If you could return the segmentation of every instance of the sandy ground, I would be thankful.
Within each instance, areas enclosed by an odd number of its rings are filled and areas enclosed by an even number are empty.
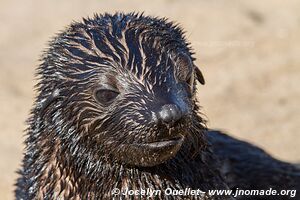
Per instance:
[[[169,0],[153,0],[145,2],[139,0],[131,1],[83,1],[75,0],[71,1],[53,0],[49,1],[33,0],[20,1],[12,0],[0,0],[0,114],[0,196],[2,200],[13,199],[13,184],[16,177],[15,172],[19,166],[22,154],[23,146],[25,122],[35,94],[33,90],[34,80],[34,69],[39,64],[38,59],[48,40],[52,36],[72,21],[96,12],[133,11],[143,11],[147,14],[165,16],[180,23],[186,30],[197,56],[197,63],[201,68],[206,78],[207,85],[199,87],[199,98],[204,112],[209,120],[209,127],[226,130],[232,135],[259,145],[276,157],[287,161],[300,162],[300,143],[299,139],[300,119],[300,23],[300,2],[296,0],[265,0],[251,1],[229,0],[214,0],[210,1],[202,0],[181,1]]]

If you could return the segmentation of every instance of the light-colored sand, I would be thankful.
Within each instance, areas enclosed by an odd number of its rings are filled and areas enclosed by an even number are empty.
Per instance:
[[[296,0],[283,1],[269,0],[248,1],[232,0],[214,0],[210,1],[198,0],[185,1],[165,0],[153,0],[145,2],[139,0],[129,1],[82,1],[78,0],[68,1],[55,0],[43,1],[39,0],[33,1],[0,0],[0,114],[0,196],[1,200],[12,199],[13,184],[16,177],[15,171],[18,167],[21,159],[24,124],[33,100],[34,69],[38,64],[39,56],[49,38],[72,21],[96,12],[131,11],[143,11],[147,14],[166,16],[173,20],[177,21],[186,29],[188,38],[192,43],[198,59],[197,63],[201,68],[206,78],[207,85],[199,87],[199,96],[203,111],[209,119],[209,127],[222,129],[237,137],[254,143],[266,149],[275,157],[289,161],[300,162],[300,143],[299,139],[300,115],[300,3]]]

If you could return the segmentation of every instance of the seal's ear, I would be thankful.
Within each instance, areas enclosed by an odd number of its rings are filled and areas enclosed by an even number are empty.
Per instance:
[[[202,73],[199,68],[195,65],[194,66],[194,67],[196,75],[197,80],[203,85],[205,84],[205,80]]]

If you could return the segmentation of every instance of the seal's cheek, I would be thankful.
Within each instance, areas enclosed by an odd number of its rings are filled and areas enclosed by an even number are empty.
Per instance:
[[[120,155],[119,156],[119,160],[123,163],[129,165],[145,167],[149,167],[157,165],[162,163],[174,157],[181,147],[184,141],[184,137],[179,137],[171,140],[155,142],[139,144],[132,144],[120,146],[120,148],[124,150],[125,151],[119,151]]]

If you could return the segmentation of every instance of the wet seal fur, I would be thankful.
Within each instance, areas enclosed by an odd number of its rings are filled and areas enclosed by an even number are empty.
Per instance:
[[[54,38],[42,58],[42,62],[38,69],[39,82],[36,87],[38,94],[28,122],[29,126],[27,131],[26,148],[22,168],[19,172],[20,176],[17,182],[16,199],[132,199],[147,198],[143,196],[115,195],[111,192],[116,188],[125,193],[127,189],[139,190],[148,188],[163,191],[168,188],[175,190],[190,188],[205,191],[216,189],[229,189],[228,185],[234,188],[238,182],[238,178],[225,179],[230,173],[222,168],[224,162],[231,159],[231,155],[222,156],[222,148],[232,144],[226,140],[213,140],[206,131],[205,122],[200,115],[195,96],[196,90],[196,80],[204,85],[204,79],[201,72],[195,65],[192,51],[179,26],[160,18],[150,17],[133,13],[128,14],[118,13],[113,15],[103,14],[74,23]],[[233,199],[229,196],[211,196],[207,193],[200,196],[166,196],[163,192],[158,196],[149,199]],[[214,142],[221,147],[213,150]],[[230,164],[230,168],[233,172],[236,165]],[[221,132],[212,138],[221,138]],[[243,180],[248,181],[246,176]]]

